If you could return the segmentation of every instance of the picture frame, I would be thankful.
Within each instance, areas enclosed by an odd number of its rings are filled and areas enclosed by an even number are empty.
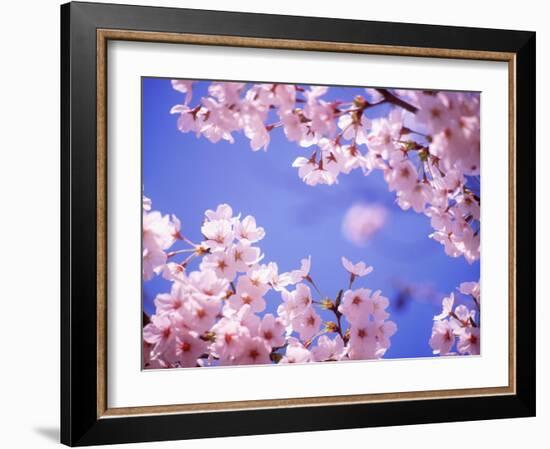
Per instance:
[[[61,6],[61,411],[61,443],[73,446],[370,427],[535,416],[535,154],[535,36],[533,32],[241,13],[73,2]],[[108,115],[107,44],[114,41],[151,42],[175,45],[194,45],[412,57],[504,62],[508,65],[509,80],[508,123],[509,189],[508,241],[502,243],[508,250],[508,300],[508,386],[340,396],[324,396],[114,408],[108,406],[107,346],[108,312],[107,303],[108,255],[107,218],[108,191],[107,180],[107,119]]]

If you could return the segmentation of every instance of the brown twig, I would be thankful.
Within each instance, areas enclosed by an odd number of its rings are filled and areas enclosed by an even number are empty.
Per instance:
[[[377,91],[383,96],[385,101],[400,107],[410,112],[415,113],[418,111],[418,108],[403,100],[392,93],[387,89],[374,89]]]

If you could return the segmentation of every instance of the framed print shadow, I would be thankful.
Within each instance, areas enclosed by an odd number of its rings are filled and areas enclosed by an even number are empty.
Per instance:
[[[72,2],[61,6],[61,196],[62,204],[61,255],[61,442],[73,446],[535,416],[535,33],[531,32]]]

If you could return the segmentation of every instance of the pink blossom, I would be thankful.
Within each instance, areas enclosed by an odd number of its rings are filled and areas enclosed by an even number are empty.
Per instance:
[[[250,304],[244,304],[240,309],[235,311],[228,307],[224,309],[225,313],[232,319],[237,321],[243,326],[247,328],[251,337],[259,336],[259,327],[261,322],[260,317],[256,314],[254,312]]]
[[[368,129],[370,126],[370,121],[362,115],[359,119],[355,113],[341,115],[338,121],[338,126],[342,131],[343,137],[347,140],[353,140],[359,145],[368,143]]]
[[[282,273],[279,273],[277,263],[271,262],[265,267],[266,273],[269,277],[269,284],[274,290],[279,291],[283,290],[287,286],[294,283],[290,274],[286,272]]]
[[[237,105],[240,101],[240,95],[242,90],[245,86],[245,83],[227,82],[217,82],[209,85],[208,90],[209,94],[213,97],[217,99],[220,103],[225,105],[229,107]]]
[[[454,237],[455,245],[460,252],[470,264],[479,259],[480,255],[480,238],[479,234],[474,232],[468,225],[464,229],[461,235]]]
[[[364,318],[351,325],[350,330],[349,350],[348,353],[349,358],[353,360],[361,360],[378,358],[377,349],[377,327],[374,322]]]
[[[192,296],[187,299],[178,311],[181,318],[187,327],[200,333],[208,331],[215,323],[221,307],[221,301],[217,299],[206,299],[203,297]]]
[[[204,107],[207,112],[203,116],[203,122],[200,131],[207,139],[213,143],[216,143],[223,139],[232,143],[235,142],[231,133],[239,129],[238,122],[234,114],[230,109],[211,98],[203,98],[202,101]]]
[[[403,126],[403,120],[402,111],[399,109],[393,109],[387,118],[379,118],[372,121],[372,128],[367,138],[369,151],[381,155],[384,160],[389,159],[391,153],[400,148],[398,142],[400,139]]]
[[[336,129],[334,108],[331,104],[321,100],[317,102],[313,101],[308,101],[305,110],[307,116],[311,118],[310,127],[312,131],[321,136],[328,135],[332,135]]]
[[[214,251],[227,248],[234,239],[234,235],[232,225],[230,221],[224,219],[220,220],[206,221],[201,228],[201,231],[205,238],[203,245],[208,248]]]
[[[310,306],[292,320],[292,328],[298,332],[301,340],[307,341],[314,337],[319,331],[321,324],[321,318],[316,312],[313,307]]]
[[[162,271],[162,277],[169,281],[174,281],[185,282],[186,280],[185,268],[181,264],[173,262],[169,262],[164,264]],[[167,259],[165,254],[163,251],[164,257],[164,263]]]
[[[252,266],[259,262],[263,257],[261,253],[259,248],[251,246],[247,243],[240,242],[240,243],[232,245],[229,250],[229,255],[233,260],[235,268],[238,272],[246,272]]]
[[[312,303],[311,292],[308,286],[301,283],[296,285],[296,289],[292,292],[288,292],[285,288],[281,292],[281,296],[283,301],[279,306],[277,311],[278,315],[282,318],[284,323],[288,325],[297,317],[303,313]]]
[[[225,297],[229,288],[229,283],[227,279],[217,276],[215,271],[206,269],[202,269],[201,271],[195,271],[191,272],[184,283],[185,287],[188,289],[189,293],[199,297],[204,297],[204,299],[216,299],[220,300]]]
[[[470,327],[465,329],[460,333],[457,345],[457,349],[460,354],[480,355],[480,339],[479,328],[474,327]]]
[[[465,305],[461,304],[455,308],[454,313],[452,317],[451,322],[455,327],[457,329],[466,327],[471,326],[472,321],[475,319],[475,311],[470,311]]]
[[[302,179],[307,185],[314,186],[318,184],[324,184],[331,185],[337,182],[337,176],[325,166],[323,158],[311,168]]]
[[[229,303],[234,309],[238,310],[244,305],[249,305],[253,312],[260,312],[264,310],[266,305],[265,301],[262,295],[262,289],[254,284],[249,277],[245,275],[241,275],[238,279],[235,293],[229,297]]]
[[[348,290],[344,293],[341,304],[338,309],[347,319],[351,323],[357,322],[363,319],[373,312],[373,304],[370,295],[371,291],[368,289],[361,288],[356,290]]]
[[[174,344],[164,358],[173,364],[176,364],[181,367],[197,367],[197,359],[202,355],[206,353],[207,347],[207,343],[201,339],[196,332],[183,329],[176,335]]]
[[[299,176],[304,181],[308,175],[309,176],[318,166],[316,159],[316,154],[309,158],[301,157],[296,158],[293,163],[292,167],[298,168],[298,172]]]
[[[260,325],[259,330],[259,334],[271,348],[279,347],[283,346],[285,342],[285,326],[279,318],[275,318],[272,314],[266,314],[263,318]]]
[[[390,339],[397,331],[397,325],[392,321],[375,321],[376,328],[377,332],[377,340],[379,348],[376,355],[380,358],[391,345],[391,341]]]
[[[467,216],[471,216],[473,219],[478,220],[480,219],[480,206],[479,202],[475,199],[473,195],[468,193],[465,193],[456,197],[457,207],[462,215]]]
[[[385,179],[388,184],[390,191],[409,191],[413,189],[417,183],[418,175],[417,170],[409,160],[405,159],[396,163],[385,172]]]
[[[453,345],[455,341],[455,337],[451,326],[448,321],[434,321],[432,330],[432,334],[429,342],[434,354],[446,355],[450,352]]]
[[[284,132],[286,136],[289,141],[299,142],[303,137],[307,131],[307,127],[301,120],[300,115],[294,112],[290,111],[285,113],[281,115],[281,121],[283,126]]]
[[[342,257],[341,259],[344,267],[349,273],[355,276],[362,277],[367,275],[373,271],[373,266],[368,266],[363,262],[361,261],[356,264],[354,264],[344,257]]]
[[[346,354],[346,349],[343,340],[338,334],[332,339],[325,335],[321,335],[317,341],[317,345],[311,349],[312,358],[317,362],[326,361],[333,361],[342,360]]]
[[[442,311],[439,315],[435,315],[432,320],[441,320],[446,318],[451,314],[455,299],[454,295],[452,292],[451,294],[443,299],[442,304]]]
[[[164,250],[169,248],[175,241],[180,229],[180,221],[174,216],[170,217],[167,215],[162,216],[160,212],[155,211],[147,213],[144,213],[142,222],[143,230],[143,235],[142,239],[144,249],[151,249],[158,248]]]
[[[235,320],[223,318],[211,329],[215,336],[215,339],[211,346],[212,354],[216,356],[220,359],[221,364],[232,364],[236,357],[241,353],[244,341],[250,337],[249,329],[241,325],[241,323]]]
[[[421,94],[417,96],[419,110],[416,115],[416,119],[420,122],[426,124],[430,133],[436,133],[441,131],[449,121],[451,119],[450,112],[450,107],[451,105],[449,96],[441,92],[436,94]]]
[[[180,223],[176,216],[169,217],[168,215],[163,216],[157,211],[149,212],[143,211],[142,220],[143,270],[143,276],[145,280],[149,280],[156,274],[160,274],[167,260],[167,256],[164,251],[172,246],[179,234],[180,228]]]
[[[201,262],[200,267],[201,270],[213,270],[217,277],[226,279],[231,282],[235,277],[237,273],[237,265],[234,258],[228,252],[218,251],[204,256]]]
[[[237,358],[236,363],[242,365],[267,364],[271,362],[270,355],[271,349],[264,339],[256,336],[251,338],[245,339],[240,354]]]
[[[270,136],[263,122],[262,118],[256,115],[249,115],[246,120],[244,126],[244,132],[246,136],[250,139],[250,146],[253,151],[257,151],[261,149],[266,150],[269,144],[270,140]]]
[[[189,103],[192,99],[192,86],[194,83],[194,81],[188,80],[171,80],[172,87],[176,90],[178,91],[186,94],[185,99],[185,105],[189,104]]]
[[[451,232],[438,231],[429,235],[431,239],[432,238],[440,243],[444,246],[445,252],[448,256],[453,257],[458,257],[462,255],[462,253],[459,248],[456,247],[455,240]]]
[[[175,341],[175,336],[176,332],[174,331],[175,319],[170,315],[164,314],[162,315],[152,315],[150,318],[150,323],[145,326],[143,330],[143,337],[144,341],[152,345],[151,354],[151,358],[155,359],[169,348]]]
[[[263,265],[256,265],[252,267],[248,270],[247,275],[254,286],[258,288],[264,296],[271,288],[270,284],[273,278],[273,268],[269,265]]]
[[[143,249],[143,278],[146,282],[151,279],[162,271],[167,259],[166,253],[162,250],[157,248],[151,249]]]
[[[400,207],[405,210],[412,208],[415,212],[420,213],[424,212],[427,204],[431,201],[432,193],[432,189],[429,184],[418,181],[411,190],[405,191],[399,191],[397,194],[397,202]]]
[[[342,231],[346,239],[357,246],[363,247],[371,238],[385,223],[388,215],[385,207],[378,205],[368,205],[359,203],[352,206],[345,214],[342,225]]]
[[[233,217],[233,211],[231,207],[227,204],[221,204],[217,206],[216,210],[206,210],[205,214],[206,218],[210,221],[224,221],[222,220],[230,221]]]
[[[303,280],[308,278],[311,267],[311,256],[309,256],[301,260],[301,264],[300,269],[294,270],[290,272],[290,276],[292,280],[292,283],[297,283]]]
[[[387,297],[381,295],[381,291],[377,290],[371,295],[372,305],[373,311],[372,309],[372,314],[375,320],[380,321],[386,320],[389,316],[385,309],[389,306],[389,301]]]
[[[478,282],[462,282],[459,287],[459,291],[463,294],[473,296],[478,302],[480,298],[480,283]]]
[[[235,236],[237,239],[251,243],[255,243],[263,239],[265,235],[264,227],[257,227],[255,218],[251,216],[246,216],[242,221],[238,221],[235,225]]]
[[[296,91],[296,86],[289,84],[276,84],[274,90],[274,104],[279,107],[279,111],[287,111],[293,108],[295,103]]]
[[[170,313],[174,313],[180,310],[183,305],[186,298],[186,294],[180,283],[173,283],[171,289],[171,293],[163,293],[159,294],[155,297],[154,302],[156,309],[156,313],[163,314]]]
[[[311,361],[311,354],[309,350],[305,348],[303,344],[298,340],[294,338],[288,338],[288,344],[286,350],[285,356],[282,358],[280,363],[305,363]]]

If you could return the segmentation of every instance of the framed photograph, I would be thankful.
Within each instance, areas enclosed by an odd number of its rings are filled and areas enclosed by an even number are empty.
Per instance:
[[[535,33],[531,32],[71,2],[61,7],[62,99],[62,241],[61,442],[71,446],[535,416]]]

